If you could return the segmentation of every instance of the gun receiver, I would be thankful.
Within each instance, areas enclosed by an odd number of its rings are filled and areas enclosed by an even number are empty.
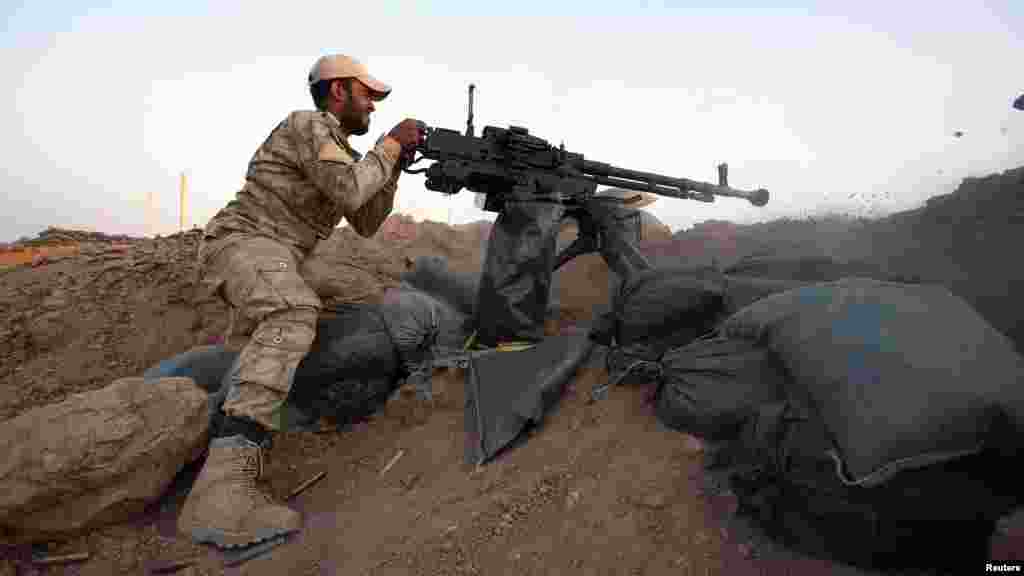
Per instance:
[[[425,127],[426,139],[416,150],[420,155],[409,166],[425,159],[435,161],[429,168],[416,170],[405,169],[409,173],[426,173],[428,189],[453,195],[463,189],[486,194],[485,211],[500,212],[504,200],[512,196],[519,200],[550,201],[578,203],[591,197],[599,184],[663,196],[713,202],[716,195],[746,199],[756,206],[763,206],[768,202],[769,192],[764,189],[749,191],[729,187],[726,180],[727,165],[719,165],[719,184],[715,184],[616,167],[609,164],[584,159],[583,155],[552,146],[546,141],[530,134],[526,128],[513,126],[506,129],[486,125],[480,137],[472,136],[472,114],[465,135],[450,129]]]

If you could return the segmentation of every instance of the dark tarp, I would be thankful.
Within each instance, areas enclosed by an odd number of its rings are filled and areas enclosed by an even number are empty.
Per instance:
[[[515,441],[529,427],[540,425],[545,414],[558,403],[567,384],[592,351],[593,344],[585,334],[549,336],[529,349],[517,351],[470,353],[465,385],[466,394],[465,415],[466,438],[465,462],[478,465],[483,464]]]
[[[803,388],[834,438],[850,483],[875,484],[902,469],[912,468],[978,451],[985,444],[997,444],[1011,451],[1021,446],[1024,421],[1024,361],[1006,337],[983,320],[968,304],[941,286],[903,284],[851,277],[837,282],[816,284],[769,296],[743,309],[724,321],[720,329],[725,336],[746,339],[768,347],[779,356],[797,386]]]
[[[474,324],[478,342],[487,347],[494,347],[500,342],[540,342],[544,337],[543,327],[548,308],[552,275],[556,259],[556,242],[565,208],[559,204],[543,202],[507,202],[491,229],[476,302]]]

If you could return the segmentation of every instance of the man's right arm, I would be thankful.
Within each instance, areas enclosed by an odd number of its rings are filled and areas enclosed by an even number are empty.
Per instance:
[[[301,169],[315,186],[334,201],[335,205],[346,219],[356,214],[377,194],[383,190],[399,168],[398,163],[401,147],[397,140],[388,136],[379,139],[376,145],[358,162],[341,146],[333,138],[330,127],[324,122],[312,118],[303,122],[299,122],[293,127],[299,151]]]

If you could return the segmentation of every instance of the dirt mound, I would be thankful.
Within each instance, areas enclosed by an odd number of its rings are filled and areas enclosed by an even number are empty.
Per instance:
[[[457,397],[435,405],[429,418],[400,394],[375,418],[344,433],[283,435],[268,456],[267,481],[272,492],[283,499],[305,480],[324,470],[329,475],[290,502],[305,513],[306,529],[292,542],[244,566],[247,574],[373,574],[626,573],[752,573],[767,565],[748,541],[717,520],[732,511],[735,501],[702,491],[699,442],[658,426],[643,388],[615,388],[607,401],[588,403],[589,387],[608,378],[598,362],[575,381],[561,407],[527,444],[479,471],[464,468],[462,406]],[[100,388],[119,378],[137,375],[160,360],[217,338],[226,326],[226,308],[217,301],[194,301],[195,259],[199,230],[167,237],[138,239],[61,231],[46,238],[77,247],[72,255],[34,267],[20,264],[0,272],[0,418],[10,418],[35,406],[59,401],[76,392]],[[1021,171],[965,183],[958,192],[921,210],[874,222],[832,220],[776,222],[751,227],[712,222],[678,234],[644,238],[640,250],[660,264],[729,266],[747,255],[831,256],[841,259],[874,257],[873,262],[950,283],[991,321],[1021,341],[1024,319],[1011,299],[1021,291],[1021,268],[1001,254],[1019,242]],[[310,264],[328,301],[375,301],[386,287],[397,284],[407,258],[442,254],[457,272],[478,272],[489,221],[454,227],[393,216],[374,238],[363,238],[344,227],[317,248]],[[195,469],[186,469],[165,501],[135,522],[105,528],[49,547],[50,554],[88,551],[92,558],[66,574],[137,574],[180,558],[192,559],[196,574],[224,574],[221,556],[175,535],[173,518]],[[589,317],[608,302],[608,270],[598,256],[590,255],[570,263],[560,274],[559,297],[565,315]],[[787,559],[789,573],[855,573],[819,561]],[[461,387],[458,377],[441,375],[453,391]],[[24,551],[12,550],[8,556],[28,566]],[[381,471],[396,454],[402,454],[386,473]],[[0,575],[13,570],[0,559]]]
[[[376,568],[377,573],[500,573],[512,563],[526,570],[558,566],[581,572],[615,565],[619,571],[656,564],[672,571],[682,567],[717,571],[728,559],[724,535],[705,521],[706,506],[690,484],[699,467],[683,435],[659,430],[640,390],[621,390],[617,399],[594,407],[585,401],[590,384],[607,376],[597,368],[575,385],[579,392],[540,443],[478,473],[462,468],[462,404],[456,400],[435,406],[432,419],[400,396],[373,420],[345,433],[283,435],[269,456],[267,483],[282,498],[318,471],[329,470],[329,476],[292,503],[306,512],[307,527],[297,541],[245,566],[248,574],[359,573]],[[119,378],[137,375],[160,360],[216,338],[226,326],[226,308],[217,301],[194,301],[195,259],[199,230],[169,237],[80,243],[76,255],[38,267],[18,266],[0,276],[0,418],[11,418],[33,407],[63,400],[73,393],[101,388]],[[310,264],[322,271],[318,282],[349,301],[374,301],[386,286],[395,284],[406,259],[422,254],[445,254],[454,269],[478,271],[485,224],[453,228],[425,221],[368,239],[342,228],[316,250]],[[186,469],[167,499],[134,522],[107,527],[49,546],[45,554],[89,552],[90,560],[75,567],[77,574],[133,574],[183,558],[193,559],[198,574],[223,573],[223,560],[216,552],[195,546],[174,534],[174,516],[195,469]],[[660,439],[657,449],[642,457],[633,448],[653,433]],[[11,548],[6,555],[28,568],[28,551]],[[594,538],[620,542],[594,557]],[[652,460],[643,473],[644,485],[634,487],[640,458]],[[399,449],[406,453],[384,476],[379,471]],[[568,549],[550,548],[557,541]]]
[[[99,242],[104,243],[136,241],[142,238],[125,235],[112,235],[100,232],[50,227],[38,234],[37,238],[21,240],[11,245],[14,247],[57,245],[62,244]]]

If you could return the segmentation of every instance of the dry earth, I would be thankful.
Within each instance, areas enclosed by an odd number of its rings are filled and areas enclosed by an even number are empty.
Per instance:
[[[376,416],[344,433],[288,434],[278,439],[268,458],[267,483],[271,492],[284,499],[302,482],[323,471],[327,476],[290,501],[305,514],[305,529],[286,544],[236,567],[225,566],[221,554],[191,544],[174,533],[175,514],[197,466],[186,468],[164,498],[144,517],[46,545],[42,554],[89,553],[88,561],[47,567],[30,563],[27,549],[0,549],[0,574],[148,574],[181,559],[192,563],[177,574],[720,574],[795,574],[856,573],[822,561],[768,553],[726,521],[736,502],[706,491],[701,471],[701,444],[692,437],[662,428],[654,419],[644,387],[614,389],[607,401],[588,402],[590,388],[608,378],[598,357],[574,381],[560,407],[527,442],[479,470],[464,466],[461,374],[447,371],[434,379],[439,396],[432,408],[419,405],[404,391]],[[137,375],[162,359],[215,339],[225,327],[226,311],[218,302],[193,302],[194,260],[198,230],[165,238],[118,239],[62,231],[52,243],[77,247],[54,252],[52,259],[0,268],[0,418],[9,418],[42,404],[59,401],[72,393],[104,387],[119,377]],[[312,267],[318,289],[335,301],[373,301],[385,287],[396,283],[405,259],[424,254],[443,254],[458,272],[478,270],[488,223],[454,227],[393,217],[374,239],[362,239],[342,228],[318,249]],[[866,254],[863,222],[833,226],[823,234],[820,223],[764,227],[756,238],[748,228],[713,222],[695,230],[645,239],[643,251],[660,263],[729,265],[745,254],[788,251],[814,242],[815,234],[839,256],[875,256],[879,262],[904,262],[891,244]],[[989,310],[1001,310],[1000,290],[1020,294],[1020,266],[998,265],[1002,273],[972,261],[974,275],[1001,287],[966,283],[965,274],[941,273],[969,260],[965,249],[984,250],[976,234],[969,241],[963,233],[943,244],[927,271]],[[608,270],[594,255],[570,263],[560,275],[561,322],[550,329],[567,330],[607,302]],[[1001,216],[974,213],[974,226],[1002,245],[1012,233],[992,222],[1014,223],[1003,203]],[[999,535],[994,543],[993,558],[1024,559],[1024,540],[1019,532]],[[941,238],[941,232],[926,227],[932,212],[869,225],[892,232],[916,217],[918,238]],[[909,250],[926,251],[925,241],[905,242]],[[961,197],[943,202],[970,204]],[[916,231],[903,229],[904,241]],[[1008,176],[1017,183],[1022,172]]]

